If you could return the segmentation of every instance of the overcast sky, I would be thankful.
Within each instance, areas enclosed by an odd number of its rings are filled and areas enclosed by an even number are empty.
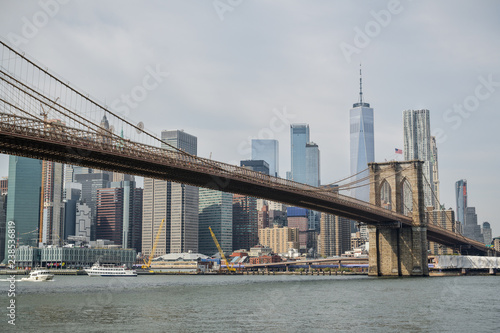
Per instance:
[[[321,152],[321,183],[330,183],[349,175],[349,110],[359,97],[359,64],[362,63],[364,100],[375,109],[375,161],[395,159],[394,148],[403,148],[402,110],[429,108],[433,132],[438,138],[441,202],[455,210],[454,184],[458,179],[467,178],[469,187],[469,206],[476,206],[479,222],[488,221],[492,224],[494,237],[500,235],[498,211],[500,180],[499,132],[500,116],[500,3],[496,1],[387,1],[267,0],[90,1],[64,0],[14,1],[0,0],[0,36],[85,92],[120,111],[135,122],[143,121],[148,130],[158,133],[165,129],[182,129],[198,137],[198,155],[232,163],[250,158],[249,138],[276,138],[280,144],[280,174],[283,178],[290,167],[290,123],[309,123],[311,140],[318,144]],[[147,96],[139,101],[126,101],[122,98],[141,86],[150,72],[157,72],[157,81],[148,80]],[[7,176],[7,157],[0,159],[0,176]]]

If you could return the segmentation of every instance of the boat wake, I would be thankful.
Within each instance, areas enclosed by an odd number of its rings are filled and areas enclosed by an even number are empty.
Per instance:
[[[24,280],[21,278],[19,279],[15,279],[16,284],[17,283],[20,282],[54,282],[54,279],[48,280],[32,281],[28,280]],[[4,279],[0,279],[0,282],[10,282],[13,280],[6,278]]]

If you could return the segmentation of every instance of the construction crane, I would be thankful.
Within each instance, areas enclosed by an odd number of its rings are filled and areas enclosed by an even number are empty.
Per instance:
[[[143,260],[145,264],[146,265],[141,268],[149,268],[151,264],[152,259],[159,240],[159,237],[165,221],[163,218],[159,228],[159,229],[155,238],[155,239],[151,253],[147,262],[144,260]]]
[[[209,227],[209,228],[211,235],[218,250],[228,270],[228,271],[233,272],[237,271],[236,270],[236,269],[232,267],[232,265],[230,266],[227,260],[223,251],[220,246],[218,241],[215,235],[210,226]]]

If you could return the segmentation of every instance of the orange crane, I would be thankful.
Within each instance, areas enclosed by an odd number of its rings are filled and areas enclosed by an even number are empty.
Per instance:
[[[215,235],[210,226],[209,227],[210,233],[219,252],[229,272],[235,272],[236,270],[236,269],[229,265],[229,264],[221,247],[220,246],[218,241]]]
[[[159,228],[159,229],[155,238],[155,239],[151,253],[147,262],[144,260],[143,260],[145,264],[142,268],[149,268],[151,264],[152,259],[159,240],[159,237],[165,221],[163,218]]]

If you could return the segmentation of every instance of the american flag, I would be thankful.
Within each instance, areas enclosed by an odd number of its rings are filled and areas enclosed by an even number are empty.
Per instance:
[[[403,150],[396,148],[395,149],[395,153],[398,154],[402,154],[403,152]]]

